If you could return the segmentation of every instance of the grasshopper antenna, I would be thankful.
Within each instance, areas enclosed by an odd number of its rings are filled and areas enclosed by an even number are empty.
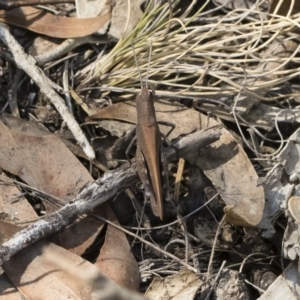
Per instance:
[[[136,54],[135,49],[132,43],[131,44],[133,51],[135,62],[138,70],[141,86],[142,87],[143,87],[143,83],[140,69],[138,63]]]
[[[152,41],[150,41],[150,47],[149,51],[148,64],[146,78],[146,86],[148,89],[148,80],[149,74],[150,64],[152,53]]]

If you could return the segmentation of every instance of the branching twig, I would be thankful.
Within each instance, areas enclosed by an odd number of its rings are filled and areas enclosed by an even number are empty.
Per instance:
[[[128,162],[126,166],[110,172],[106,172],[103,177],[84,188],[73,200],[57,211],[42,218],[16,234],[8,241],[3,244],[0,248],[0,266],[12,256],[27,246],[48,235],[57,232],[74,221],[79,215],[90,212],[95,207],[111,198],[121,191],[138,181],[138,177],[135,163],[130,166]],[[218,139],[221,134],[220,126],[215,126],[204,130],[199,131],[184,137],[174,145],[166,149],[166,155],[169,161],[177,157],[185,156],[185,154],[210,144]]]

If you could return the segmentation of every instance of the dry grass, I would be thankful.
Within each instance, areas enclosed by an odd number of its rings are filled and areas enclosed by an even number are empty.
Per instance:
[[[251,9],[242,9],[230,11],[226,15],[216,12],[219,8],[202,12],[209,1],[191,17],[186,17],[186,12],[181,12],[176,0],[173,5],[174,16],[171,21],[171,29],[165,34],[169,21],[169,3],[149,9],[150,5],[139,23],[130,35],[119,41],[113,49],[83,71],[85,82],[81,87],[86,87],[91,78],[96,79],[101,83],[100,90],[118,91],[135,93],[140,89],[139,74],[133,56],[132,43],[137,54],[139,66],[143,77],[146,77],[150,44],[152,44],[152,51],[149,69],[149,86],[155,86],[157,94],[161,96],[174,97],[184,95],[185,98],[202,97],[226,96],[235,95],[243,90],[262,100],[269,100],[257,91],[278,86],[300,74],[300,68],[297,64],[300,60],[296,55],[300,46],[287,57],[269,56],[263,52],[278,39],[283,43],[289,40],[298,40],[298,34],[290,30],[295,27],[299,28],[300,14],[296,15],[291,18],[274,15],[269,16],[259,10],[259,4]],[[276,68],[264,71],[260,67],[262,60],[266,63],[277,63]],[[283,68],[288,64],[294,66],[287,69]],[[206,84],[202,83],[205,77]]]

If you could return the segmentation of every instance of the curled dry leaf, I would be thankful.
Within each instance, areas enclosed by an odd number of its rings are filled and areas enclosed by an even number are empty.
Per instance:
[[[61,38],[70,38],[83,37],[92,34],[104,26],[111,18],[111,14],[107,13],[101,16],[83,19],[62,17],[51,14],[41,10],[28,6],[7,10],[0,10],[0,21],[6,23],[20,27],[42,34],[52,37]]]
[[[14,118],[8,115],[3,115],[1,119],[6,125],[0,122],[0,154],[1,156],[0,167],[18,176],[28,184],[40,190],[63,200],[67,198],[72,199],[85,184],[94,181],[88,172],[72,153],[68,149],[61,140],[42,127],[30,122]],[[87,248],[91,246],[103,228],[103,222],[94,218],[93,216],[82,216],[75,223],[68,227],[61,233],[54,235],[53,240],[61,246],[79,255],[83,254]],[[116,241],[108,239],[105,243],[106,249],[113,249],[116,261],[127,256],[126,264],[130,263],[132,267],[132,274],[127,273],[125,278],[130,277],[138,280],[134,283],[136,287],[140,284],[136,275],[138,272],[138,266],[131,253],[128,243],[124,234],[119,233],[123,238],[117,241],[121,245],[116,248]],[[113,221],[117,222],[108,204],[104,203],[92,211],[102,217],[111,217]],[[51,212],[53,209],[50,204],[45,203],[47,210]],[[127,281],[124,279],[116,282],[121,284]],[[113,256],[106,252],[110,259],[113,260]],[[119,280],[119,278],[115,278],[109,277],[114,280]],[[105,255],[101,255],[102,259],[105,259]]]
[[[296,196],[292,196],[288,201],[288,209],[290,213],[294,219],[294,220],[300,224],[300,197]]]
[[[262,186],[257,186],[258,177],[255,170],[241,146],[235,140],[231,134],[226,129],[222,129],[222,135],[218,141],[202,149],[197,159],[191,163],[198,166],[212,182],[216,189],[220,194],[228,207],[225,210],[227,222],[244,226],[256,226],[260,221],[262,217],[264,206],[264,192]],[[176,126],[170,137],[171,139],[184,134],[218,124],[215,120],[191,109],[179,110],[173,106],[161,103],[155,103],[156,115],[158,121],[163,121],[175,124]],[[124,103],[119,103],[101,110],[93,115],[89,116],[88,120],[101,120],[99,119],[121,120],[132,123],[136,123],[136,113],[135,102],[128,102]],[[169,128],[164,126],[159,128],[165,135]]]

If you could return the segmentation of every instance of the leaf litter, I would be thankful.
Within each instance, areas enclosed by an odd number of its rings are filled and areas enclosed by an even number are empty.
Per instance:
[[[3,12],[3,22],[23,28],[9,27],[14,37],[0,24],[1,52],[1,93],[2,113],[0,127],[0,166],[5,173],[1,178],[1,239],[0,258],[5,273],[1,275],[1,298],[10,295],[11,299],[34,298],[40,291],[45,299],[68,297],[75,299],[103,299],[103,294],[91,290],[97,280],[70,278],[65,276],[77,264],[84,264],[96,272],[113,298],[113,290],[126,299],[142,296],[128,292],[127,288],[138,290],[151,299],[278,299],[281,290],[287,291],[289,299],[294,299],[299,287],[296,280],[299,270],[294,262],[299,259],[299,222],[298,117],[299,62],[298,57],[298,4],[294,1],[233,1],[229,3],[219,0],[213,4],[206,1],[201,4],[172,1],[148,4],[125,2],[116,1],[114,7],[95,10],[92,2],[77,1],[76,4],[56,4],[35,8],[28,6]],[[133,151],[128,147],[134,136],[136,108],[131,96],[140,92],[139,72],[133,59],[134,46],[141,75],[156,94],[155,108],[157,120],[176,124],[175,128],[164,142],[169,164],[169,192],[173,199],[164,203],[165,217],[161,222],[154,216],[137,176]],[[51,264],[41,260],[43,247],[63,256],[69,267],[55,266],[62,271],[52,273]],[[68,40],[54,43],[50,48],[43,47],[44,42],[37,33]],[[27,229],[38,237],[27,241],[47,238],[27,247],[22,236]],[[21,44],[26,51],[33,42],[38,50],[35,59],[22,52]],[[57,295],[51,287],[54,282],[67,292],[65,296]],[[162,134],[167,135],[168,126],[158,125]],[[116,288],[104,274],[126,289]],[[25,19],[30,13],[46,18]],[[69,210],[64,222],[56,218]],[[47,230],[42,227],[43,222],[53,224]],[[76,8],[79,19],[69,13]],[[24,241],[14,249],[14,241]],[[107,36],[116,39],[107,43]],[[100,29],[97,36],[89,36]],[[149,61],[150,44],[153,49]]]

